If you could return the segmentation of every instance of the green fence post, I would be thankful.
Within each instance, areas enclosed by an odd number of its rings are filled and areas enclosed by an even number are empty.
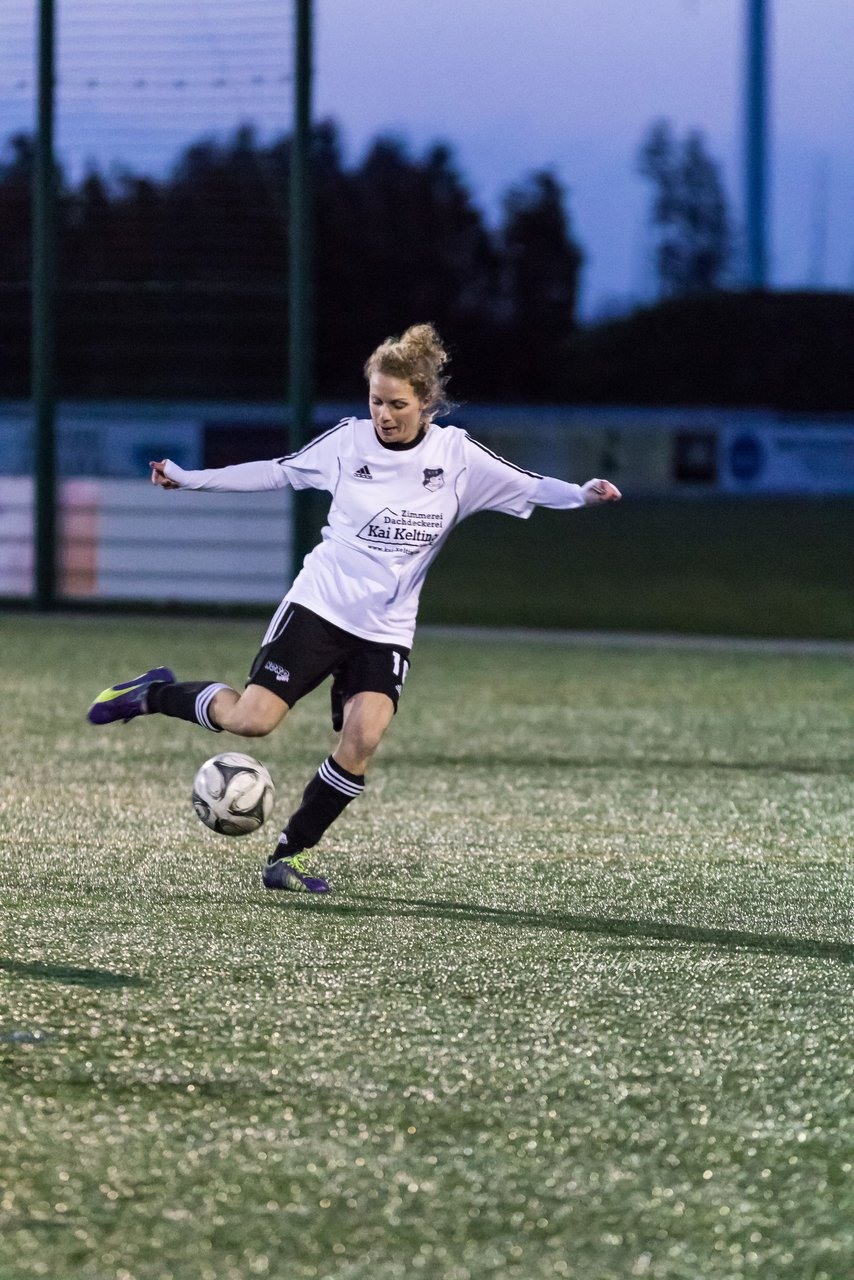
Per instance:
[[[38,42],[38,123],[32,198],[33,216],[32,270],[31,281],[32,335],[31,375],[35,438],[35,604],[38,609],[50,609],[56,602],[57,526],[56,439],[55,420],[55,263],[57,180],[53,140],[55,73],[55,23],[54,0],[40,0]]]
[[[291,451],[302,447],[312,435],[312,227],[310,177],[312,70],[312,0],[295,0],[294,118],[290,152],[289,185],[289,394],[292,430]],[[312,491],[293,492],[293,574],[297,573],[311,546],[312,534]]]

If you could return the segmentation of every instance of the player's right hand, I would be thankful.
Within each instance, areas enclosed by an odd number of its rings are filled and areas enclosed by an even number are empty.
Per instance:
[[[161,461],[151,461],[149,464],[151,468],[151,480],[154,485],[168,489],[176,489],[179,487],[177,483],[169,478],[164,471],[168,460],[165,459]]]
[[[594,478],[583,484],[581,488],[586,506],[609,501],[618,501],[622,496],[618,488],[611,481]]]

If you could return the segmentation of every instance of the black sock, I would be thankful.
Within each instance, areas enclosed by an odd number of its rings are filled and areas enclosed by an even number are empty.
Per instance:
[[[300,806],[290,819],[270,860],[295,854],[316,845],[333,821],[343,812],[344,808],[364,790],[365,780],[364,775],[354,775],[347,771],[330,756],[322,764],[304,791]]]
[[[195,682],[157,682],[150,687],[147,697],[147,708],[150,713],[160,713],[197,724],[219,733],[221,729],[210,719],[209,712],[210,703],[217,691],[230,687],[220,683],[205,681]]]

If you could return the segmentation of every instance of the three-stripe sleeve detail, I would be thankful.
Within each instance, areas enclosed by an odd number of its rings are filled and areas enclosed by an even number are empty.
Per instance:
[[[544,478],[539,473],[533,472],[520,467],[494,452],[483,444],[466,433],[466,439],[471,443],[497,461],[517,472],[538,479]]]
[[[315,437],[300,449],[288,455],[274,459],[275,463],[286,463],[300,456],[313,447],[355,420],[349,417],[344,419],[335,426]]]

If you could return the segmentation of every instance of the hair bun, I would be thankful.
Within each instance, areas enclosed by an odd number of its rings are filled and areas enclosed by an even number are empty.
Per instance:
[[[410,326],[403,334],[399,340],[400,347],[416,359],[427,359],[433,364],[437,372],[445,366],[449,359],[448,354],[435,327],[429,323],[423,323]]]

